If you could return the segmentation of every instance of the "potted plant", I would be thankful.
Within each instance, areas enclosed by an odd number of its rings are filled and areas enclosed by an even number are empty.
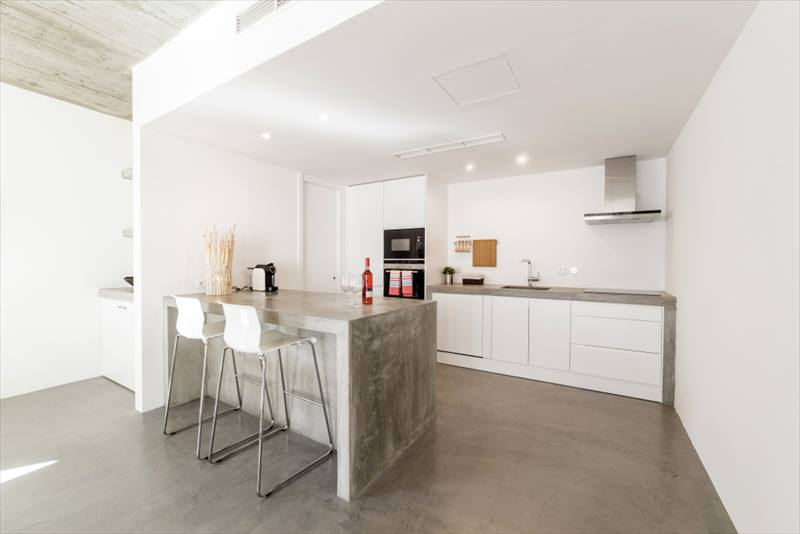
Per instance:
[[[442,271],[442,273],[444,277],[444,283],[447,284],[452,284],[453,282],[453,276],[455,272],[455,268],[451,266],[445,266]]]

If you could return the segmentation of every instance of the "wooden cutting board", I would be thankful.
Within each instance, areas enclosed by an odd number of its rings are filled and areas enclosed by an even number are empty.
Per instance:
[[[473,253],[472,261],[473,267],[497,267],[497,239],[485,239],[483,240],[473,240],[472,255]]]

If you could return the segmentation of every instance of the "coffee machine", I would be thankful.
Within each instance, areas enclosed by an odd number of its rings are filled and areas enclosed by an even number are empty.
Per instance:
[[[276,266],[272,263],[267,264],[259,264],[252,268],[251,279],[251,288],[253,291],[276,292],[279,288],[275,285],[276,277]]]

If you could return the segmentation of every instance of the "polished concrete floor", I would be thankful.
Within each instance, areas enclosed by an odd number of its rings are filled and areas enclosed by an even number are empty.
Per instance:
[[[58,463],[2,484],[0,488],[0,531],[5,532],[464,532],[628,533],[731,532],[735,530],[673,409],[653,403],[440,365],[438,369],[438,419],[436,426],[351,504],[335,498],[335,462],[329,461],[267,500],[254,494],[254,449],[215,466],[194,459],[194,435],[190,430],[167,439],[160,433],[161,411],[140,415],[133,410],[131,393],[104,379],[94,379],[0,401],[0,468],[5,469],[52,460]],[[289,435],[272,442],[266,462],[284,471],[301,460],[298,454],[313,454],[313,448],[300,437]],[[223,430],[232,433],[240,422],[239,414],[226,417]]]

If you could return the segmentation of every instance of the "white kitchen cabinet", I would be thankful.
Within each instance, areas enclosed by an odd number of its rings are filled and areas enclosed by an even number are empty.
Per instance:
[[[426,181],[426,176],[413,177],[387,181],[383,183],[383,229],[391,229],[420,228],[425,227]]]
[[[528,305],[528,299],[513,297],[492,296],[491,347],[491,359],[524,364],[528,363],[529,340],[528,331],[529,326]]]
[[[662,368],[661,357],[657,354],[579,345],[572,345],[572,371],[577,373],[658,386],[661,382]]]
[[[134,337],[133,333],[134,325],[133,303],[126,300],[106,298],[101,298],[101,370],[103,375],[129,389],[134,390]]]
[[[571,318],[570,301],[562,300],[530,299],[529,304],[529,334],[530,338],[529,363],[533,365],[568,371],[570,367],[570,324]]]
[[[662,349],[662,322],[656,322],[637,320],[615,319],[596,317],[573,316],[571,342],[576,344],[654,353],[660,353]]]
[[[660,402],[664,400],[663,369],[664,308],[660,306],[577,301],[492,295],[433,294],[438,302],[438,361],[446,364],[611,393]]]
[[[470,295],[437,293],[432,296],[437,303],[437,350],[480,357],[482,352],[483,320],[483,296],[477,295]]]
[[[576,316],[599,317],[617,319],[624,319],[657,322],[662,321],[663,315],[663,308],[659,306],[614,303],[576,301],[572,303],[572,315]]]
[[[383,283],[382,271],[383,253],[383,183],[373,183],[347,187],[346,196],[346,255],[345,268],[347,272],[361,273],[364,268],[364,257],[370,257],[375,287],[382,287]]]

